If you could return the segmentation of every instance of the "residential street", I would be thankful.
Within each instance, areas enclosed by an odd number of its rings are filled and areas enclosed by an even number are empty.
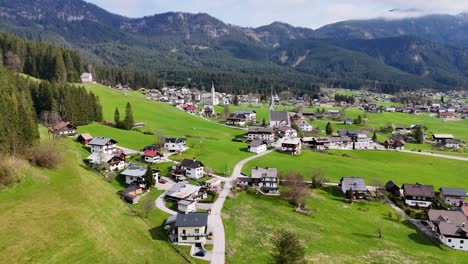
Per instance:
[[[233,172],[230,178],[226,181],[223,189],[220,194],[218,199],[214,202],[211,208],[211,213],[208,219],[208,224],[213,233],[213,244],[214,244],[211,261],[210,263],[215,264],[225,264],[225,235],[224,226],[222,222],[221,212],[223,207],[224,202],[226,198],[229,194],[232,187],[233,182],[237,177],[241,176],[242,167],[248,162],[257,158],[269,154],[275,150],[270,150],[265,152],[252,156],[241,161],[235,165]]]
[[[464,161],[468,161],[468,158],[465,158],[456,156],[452,156],[439,154],[435,154],[427,152],[420,152],[405,150],[401,150],[398,152],[401,152],[415,154],[429,156],[441,158],[450,159]]]

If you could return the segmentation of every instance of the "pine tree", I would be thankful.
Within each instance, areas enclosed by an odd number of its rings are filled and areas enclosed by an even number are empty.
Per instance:
[[[333,134],[333,128],[331,123],[329,121],[326,126],[326,134],[329,136]]]
[[[233,100],[233,104],[236,106],[239,104],[239,100],[237,95],[235,95]]]
[[[279,264],[306,264],[305,255],[305,251],[303,246],[299,239],[295,234],[290,231],[281,230],[278,234],[273,240],[274,247],[272,257],[272,263]]]
[[[126,112],[125,117],[123,123],[123,128],[129,130],[130,130],[133,128],[134,122],[132,108],[129,102],[128,102],[126,106]]]
[[[372,140],[375,142],[377,142],[377,136],[375,130],[373,133]]]
[[[114,118],[115,126],[118,127],[120,126],[120,114],[118,108],[116,107],[114,114]]]
[[[153,174],[153,170],[149,164],[147,167],[147,168],[146,172],[144,176],[145,186],[146,189],[151,189],[155,184],[155,180]]]
[[[265,117],[263,117],[262,122],[262,127],[266,127],[267,123],[266,125],[266,121]]]
[[[418,126],[418,127],[415,133],[415,138],[418,144],[420,144],[424,143],[424,136],[423,131],[421,127],[422,126]]]

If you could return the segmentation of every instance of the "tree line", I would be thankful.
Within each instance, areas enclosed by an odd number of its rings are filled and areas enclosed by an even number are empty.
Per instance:
[[[102,108],[97,97],[92,93],[87,91],[81,87],[77,87],[67,84],[51,83],[47,81],[36,82],[23,77],[4,68],[0,67],[0,111],[0,151],[6,154],[13,155],[24,152],[39,139],[38,124],[38,119],[48,124],[54,124],[61,120],[69,121],[76,125],[83,125],[102,120]]]
[[[40,42],[30,41],[4,33],[0,33],[0,65],[4,65],[9,69],[41,79],[58,82],[80,82],[80,74],[83,70],[83,66],[78,52],[70,49],[66,49]]]

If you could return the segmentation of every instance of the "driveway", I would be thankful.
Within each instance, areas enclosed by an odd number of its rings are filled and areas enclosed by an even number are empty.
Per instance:
[[[233,184],[233,181],[237,179],[237,177],[241,176],[242,167],[248,162],[255,159],[268,154],[275,150],[270,150],[265,152],[252,156],[241,161],[235,165],[232,175],[226,181],[223,189],[220,194],[218,198],[213,204],[211,208],[211,213],[208,218],[208,224],[209,228],[213,234],[213,248],[211,262],[209,263],[216,264],[225,264],[225,233],[224,226],[222,222],[221,212],[226,198],[229,194]]]
[[[155,204],[158,209],[172,215],[176,215],[177,213],[177,212],[170,209],[165,206],[164,198],[165,194],[166,193],[163,193],[156,199]]]

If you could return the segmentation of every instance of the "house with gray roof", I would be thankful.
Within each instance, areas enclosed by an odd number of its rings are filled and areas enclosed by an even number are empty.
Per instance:
[[[164,227],[167,231],[170,239],[173,243],[180,244],[189,244],[201,243],[202,245],[206,243],[208,224],[208,212],[190,212],[188,213],[178,213],[177,215],[169,217],[166,221]]]
[[[267,150],[267,146],[263,141],[259,140],[252,140],[250,143],[248,148],[249,152],[258,153],[256,154],[264,152]]]
[[[266,193],[270,194],[279,195],[279,183],[278,172],[276,168],[272,168],[266,167],[267,168],[254,167],[251,171],[251,177],[238,177],[238,185],[242,187],[246,187],[253,188],[260,190],[262,193]]]
[[[453,249],[459,250],[468,251],[468,235],[467,216],[460,211],[454,211],[438,210],[430,209],[428,212],[429,225],[435,233],[437,238],[445,245]]]
[[[369,192],[367,189],[364,179],[359,177],[341,177],[339,186],[344,195],[346,196],[348,192],[352,192],[353,196],[352,194],[353,199],[366,199],[369,194]]]
[[[173,166],[173,167],[175,174],[186,176],[193,179],[199,179],[203,177],[205,173],[204,172],[204,164],[200,161],[199,161],[194,158],[195,159],[185,159],[180,163]]]
[[[269,114],[269,123],[270,127],[277,128],[278,128],[282,126],[291,126],[290,116],[289,115],[287,111],[270,111]]]
[[[104,153],[111,154],[116,151],[116,147],[117,141],[114,140],[110,138],[100,137],[94,137],[88,144],[89,148],[90,146],[91,153]]]
[[[243,115],[248,123],[255,123],[256,121],[256,111],[250,110],[238,110],[234,112],[234,114],[239,115]]]
[[[147,171],[147,167],[139,166],[131,164],[128,168],[121,173],[121,175],[125,176],[125,180],[126,184],[133,185],[137,185],[143,188],[146,188],[145,180],[144,175],[145,175]],[[153,176],[155,180],[155,184],[159,183],[158,182],[159,171],[157,170],[153,170]]]
[[[168,190],[164,193],[164,199],[171,200],[171,201],[190,200],[194,200],[198,199],[206,197],[205,196],[205,192],[203,191],[201,186],[198,186],[186,183],[176,183]]]
[[[451,206],[459,206],[463,205],[463,203],[467,194],[466,190],[463,188],[449,188],[444,187],[440,188],[440,197],[441,201]]]

